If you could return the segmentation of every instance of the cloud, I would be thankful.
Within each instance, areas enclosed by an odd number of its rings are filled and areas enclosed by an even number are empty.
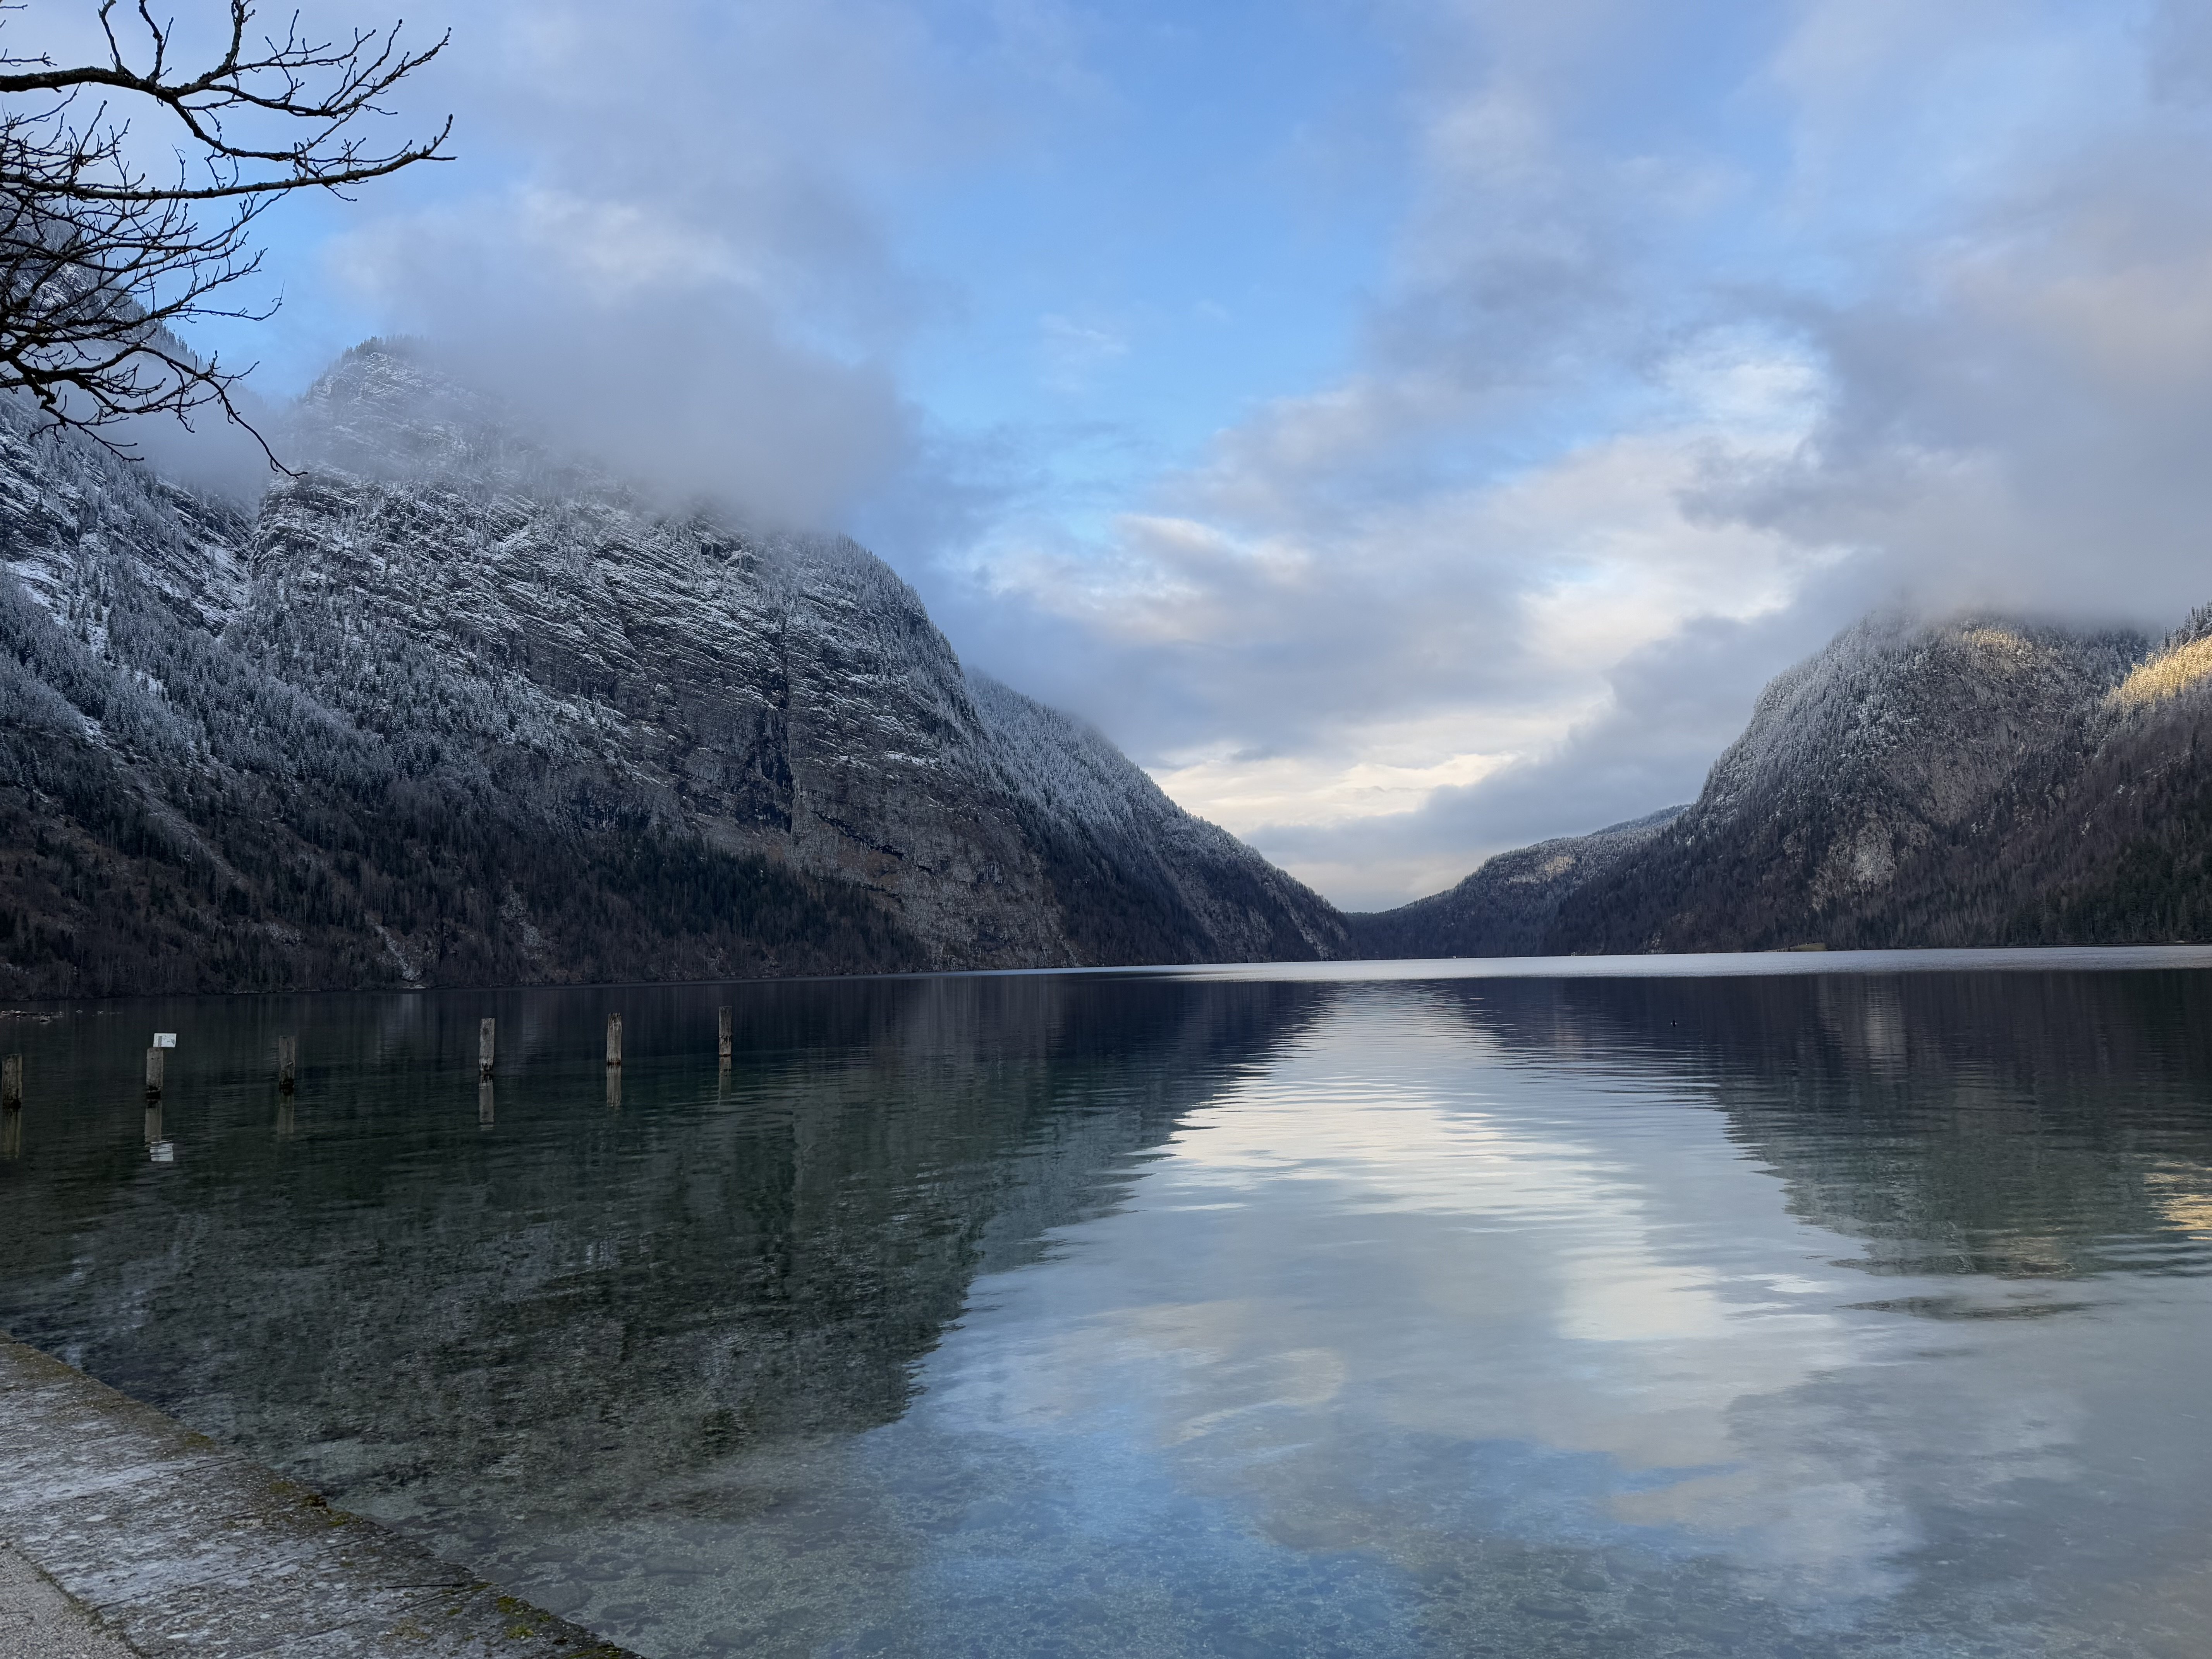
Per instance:
[[[1394,465],[1393,428],[1421,416],[1419,388],[1358,386],[1275,410],[1175,486],[1174,512],[1123,514],[1103,547],[1011,538],[986,567],[995,614],[1050,621],[1022,666],[1030,684],[1102,720],[1139,750],[1168,788],[1353,902],[1382,903],[1455,880],[1475,849],[1497,850],[1522,827],[1553,835],[1624,816],[1600,790],[1561,787],[1547,817],[1524,799],[1487,835],[1473,830],[1470,811],[1413,811],[1427,794],[1486,803],[1577,731],[1620,717],[1620,688],[1644,654],[1714,629],[1742,629],[1792,608],[1807,580],[1837,556],[1771,529],[1698,509],[1714,483],[1793,452],[1814,417],[1805,367],[1763,339],[1723,334],[1692,340],[1662,368],[1669,416],[1639,431],[1597,439],[1504,477],[1431,483],[1393,499],[1364,463],[1337,472],[1347,453]],[[1616,797],[1641,783],[1663,791],[1635,811],[1680,798],[1740,722],[1765,673],[1752,669],[1687,741],[1657,741],[1668,765],[1606,770]],[[1650,720],[1659,705],[1639,690],[1637,716]]]
[[[1638,815],[1691,795],[1767,678],[1875,603],[1990,605],[2159,628],[2212,594],[2199,543],[2212,506],[2212,206],[2193,185],[2212,157],[2212,7],[1822,0],[1754,9],[1715,0],[1387,0],[1278,18],[1261,89],[1234,21],[1079,0],[641,0],[616,28],[580,0],[455,5],[456,46],[420,95],[463,110],[466,168],[379,198],[330,246],[330,270],[388,325],[438,336],[587,448],[677,489],[714,492],[765,515],[871,528],[969,659],[1097,721],[1176,793],[1346,902],[1376,905],[1445,885],[1492,850]],[[1139,292],[1099,240],[1136,225],[1170,260],[1212,245],[1158,230],[1221,208],[1207,154],[1142,149],[1162,100],[1202,95],[1218,126],[1281,120],[1279,167],[1312,183],[1297,213],[1390,213],[1334,354],[1297,342],[1309,379],[1235,404],[1197,445],[1161,438],[1189,384],[1154,348],[1171,307],[1270,317],[1265,284]],[[1335,82],[1284,45],[1326,15],[1377,48],[1370,78]],[[969,194],[935,236],[932,192],[1019,176]],[[1282,258],[1265,283],[1358,283]],[[1113,213],[1020,218],[1091,191]],[[1039,400],[994,416],[991,395],[1018,378]],[[995,333],[969,311],[984,290],[1008,307]]]
[[[1848,308],[1814,308],[1807,319],[1831,367],[1831,410],[1802,458],[1714,505],[1802,538],[1847,539],[1894,571],[1899,587],[1934,609],[1996,601],[2081,619],[2162,625],[2212,595],[2203,547],[2212,493],[2202,441],[2212,421],[2212,210],[2185,185],[2207,158],[2154,127],[2094,149],[1975,219],[1953,243],[1903,264],[1881,296]]]
[[[1058,390],[1079,390],[1098,372],[1130,354],[1130,343],[1122,332],[1097,324],[1079,322],[1054,313],[1041,319],[1039,331],[1047,383]]]
[[[1009,672],[1100,720],[1176,793],[1345,902],[1379,905],[1443,886],[1502,847],[1597,827],[1691,797],[1766,678],[1876,603],[1983,606],[2159,629],[2212,595],[2201,526],[2211,521],[2212,210],[2191,186],[2209,161],[2207,9],[2166,6],[2151,21],[2067,8],[1811,2],[1733,28],[1718,8],[1400,5],[1418,181],[1356,362],[1334,383],[1261,407],[1153,488],[1152,501],[1082,537],[1004,524],[979,562],[989,605],[1052,622],[1027,659],[1017,630],[978,632]]]
[[[623,9],[620,26],[580,0],[453,6],[453,44],[415,95],[460,108],[462,167],[398,205],[380,202],[326,246],[325,271],[384,327],[422,336],[576,446],[649,483],[719,497],[764,518],[832,525],[921,460],[928,443],[921,416],[898,374],[897,355],[951,300],[891,245],[880,199],[988,149],[1011,101],[977,92],[991,73],[1058,75],[1045,7],[1007,7],[987,40],[956,45],[923,7],[880,0],[762,0],[736,9],[694,0],[643,0]]]
[[[1742,620],[1699,616],[1606,665],[1601,689],[1583,716],[1562,728],[1550,722],[1469,782],[1446,780],[1400,811],[1331,821],[1262,820],[1252,837],[1351,909],[1381,909],[1449,887],[1492,853],[1602,827],[1693,799],[1711,762],[1741,732],[1773,665],[1795,661],[1826,643],[1836,617],[1871,608],[1856,572],[1836,570],[1786,608]]]
[[[1083,454],[1141,465],[1146,434],[1110,424],[957,432],[934,419],[910,363],[917,342],[957,337],[963,296],[912,258],[888,203],[1003,158],[1062,110],[1142,109],[1146,87],[1108,76],[1104,15],[1078,5],[769,0],[734,11],[691,0],[645,0],[616,32],[577,0],[457,8],[455,46],[417,95],[463,110],[465,168],[365,213],[327,246],[327,268],[385,327],[425,335],[573,443],[672,490],[712,493],[764,517],[875,525],[966,655],[1103,723],[1189,803],[1241,830],[1325,830],[1515,773],[1606,713],[1613,665],[1701,618],[1756,617],[1786,603],[1808,554],[1794,532],[1688,503],[1802,434],[1810,417],[1808,362],[1785,333],[1720,327],[1651,275],[1719,186],[1711,158],[1594,133],[1623,52],[1665,32],[1638,6],[1382,8],[1406,53],[1392,111],[1413,164],[1401,228],[1342,377],[1266,403],[1133,492],[1085,482]],[[1138,348],[1115,309],[1074,295],[1034,314],[1036,365],[1048,390],[1076,403],[1104,376],[1129,373]],[[1469,854],[1464,838],[1395,865],[1399,880],[1427,880]],[[1305,166],[1344,170],[1309,125],[1288,145]],[[1356,166],[1396,163],[1360,133]]]
[[[818,525],[907,461],[915,446],[915,417],[888,365],[872,354],[846,356],[795,337],[779,308],[720,245],[641,208],[525,189],[474,210],[435,209],[349,236],[340,252],[350,279],[377,294],[401,329],[428,337],[465,377],[496,390],[564,441],[641,480],[680,493],[712,495],[767,518]]]

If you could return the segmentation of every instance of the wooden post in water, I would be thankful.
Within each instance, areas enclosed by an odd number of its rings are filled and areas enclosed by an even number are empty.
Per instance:
[[[295,1080],[297,1039],[295,1036],[279,1036],[276,1040],[276,1080],[279,1091],[289,1095],[295,1091]]]
[[[158,1102],[161,1096],[164,1081],[164,1053],[177,1047],[176,1033],[155,1032],[148,1052],[146,1083],[147,1097],[149,1102]]]
[[[479,1113],[478,1119],[480,1129],[488,1130],[495,1127],[495,1084],[488,1071],[480,1078],[478,1102]]]
[[[623,1063],[622,1015],[618,1012],[609,1015],[606,1030],[605,1064],[610,1068],[620,1068]]]
[[[22,1087],[22,1056],[18,1054],[7,1056],[0,1064],[0,1159],[16,1159],[21,1156]]]
[[[718,1041],[718,1058],[726,1064],[732,1059],[732,1018],[731,1006],[724,1006],[718,1010],[719,1036]]]
[[[493,1075],[495,1057],[495,1020],[488,1017],[480,1021],[479,1058],[479,1079],[489,1079]]]

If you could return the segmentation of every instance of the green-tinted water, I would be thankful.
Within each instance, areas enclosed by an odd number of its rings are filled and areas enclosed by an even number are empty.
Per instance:
[[[0,1139],[0,1324],[647,1654],[2201,1655],[2212,1650],[2212,972],[2183,969],[1705,976],[1718,963],[1648,962],[1635,978],[1429,979],[1407,971],[911,980],[733,988],[108,1004],[7,1019],[0,1047],[27,1054],[28,1104]],[[179,1033],[158,1127],[141,1101],[143,1047],[156,1028]],[[271,1082],[276,1036],[297,1032],[302,1078],[289,1103]],[[477,1019],[500,1018],[499,1076],[479,1091]],[[626,1016],[618,1085],[600,1065],[605,1015]],[[737,1010],[735,1063],[715,1065],[716,1004]]]

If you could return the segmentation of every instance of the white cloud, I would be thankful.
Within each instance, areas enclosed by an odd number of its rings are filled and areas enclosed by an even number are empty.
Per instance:
[[[1092,425],[962,435],[935,428],[910,362],[915,341],[957,337],[963,296],[910,262],[884,204],[1012,152],[1067,112],[1121,108],[1152,90],[1108,70],[1116,14],[1075,1],[642,0],[615,30],[579,0],[454,7],[465,27],[422,96],[464,109],[470,173],[368,211],[332,258],[392,322],[462,342],[522,400],[564,411],[574,436],[633,469],[786,516],[839,520],[865,503],[910,538],[887,547],[971,659],[1097,721],[1178,794],[1349,903],[1387,903],[1443,885],[1500,847],[1631,817],[1689,796],[1766,677],[1875,601],[2003,605],[2157,626],[2212,595],[2200,545],[2212,508],[2212,208],[2197,185],[2212,161],[2212,27],[2195,3],[2127,8],[1818,0],[1760,10],[1707,0],[1388,0],[1363,15],[1396,46],[1398,84],[1347,125],[1402,136],[1403,148],[1305,125],[1284,151],[1342,199],[1384,192],[1403,210],[1340,372],[1261,404],[1132,488],[1149,434]],[[1158,369],[1130,332],[1143,307],[1073,292],[1026,302],[1027,374],[1069,397]]]
[[[571,441],[651,483],[718,495],[763,517],[834,523],[921,463],[929,440],[899,369],[900,353],[951,302],[935,279],[910,267],[891,237],[884,201],[992,154],[1018,126],[1039,77],[1072,95],[1054,5],[1008,3],[980,20],[902,0],[762,0],[736,9],[697,0],[641,0],[611,15],[575,0],[449,4],[454,41],[415,94],[460,109],[460,169],[377,198],[327,246],[325,268],[384,327],[424,335]]]
[[[2093,9],[1810,1],[1748,30],[1723,9],[1595,3],[1541,9],[1476,3],[1401,6],[1419,177],[1359,362],[1334,383],[1259,408],[1104,533],[1041,550],[1013,530],[985,551],[995,600],[1049,620],[1050,662],[1002,650],[1009,671],[1088,709],[1177,794],[1348,904],[1389,903],[1445,884],[1503,846],[1593,828],[1688,798],[1765,678],[1874,603],[1992,605],[2158,629],[2212,595],[2201,548],[2212,496],[2201,440],[2212,417],[2212,212],[2192,184],[2212,161],[2203,9],[2166,5],[2154,20]],[[1676,23],[1684,56],[1656,33]]]
[[[1614,709],[1619,665],[1705,619],[1747,623],[1789,607],[1806,575],[1837,556],[1776,531],[1701,510],[1715,483],[1791,454],[1818,415],[1817,376],[1779,343],[1735,331],[1698,337],[1659,365],[1652,425],[1571,448],[1541,465],[1483,482],[1435,481],[1395,501],[1375,490],[1348,508],[1329,499],[1338,475],[1392,465],[1391,429],[1409,407],[1425,420],[1425,393],[1354,385],[1273,411],[1168,491],[1182,512],[1122,517],[1104,547],[1002,545],[988,567],[999,603],[1074,627],[1124,666],[1114,708],[1092,712],[1152,741],[1139,752],[1177,799],[1283,856],[1290,868],[1351,902],[1376,904],[1416,896],[1463,875],[1472,845],[1400,848],[1346,825],[1418,811],[1434,791],[1478,788],[1483,779],[1544,754]],[[1301,837],[1340,830],[1332,850],[1301,849]]]

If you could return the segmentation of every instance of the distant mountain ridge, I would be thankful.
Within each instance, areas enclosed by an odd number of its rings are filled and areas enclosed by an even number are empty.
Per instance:
[[[1383,913],[1351,916],[1362,954],[1382,958],[1545,955],[1562,899],[1632,853],[1686,808],[1677,806],[1580,836],[1560,837],[1496,855],[1450,890]]]
[[[2079,632],[1989,617],[1929,623],[1890,614],[1867,618],[1766,688],[1742,737],[1719,758],[1695,803],[1636,823],[1499,855],[1448,893],[1351,922],[1361,955],[1512,955],[2153,942],[2212,939],[2212,607],[2158,644],[2130,631]]]
[[[1346,934],[1334,908],[1229,835],[1182,811],[1098,733],[963,668],[913,592],[875,557],[842,538],[773,534],[654,508],[613,479],[556,459],[408,352],[373,343],[343,358],[289,414],[278,444],[301,468],[247,509],[204,499],[7,408],[0,416],[0,990],[10,994],[605,980],[1341,955]]]

